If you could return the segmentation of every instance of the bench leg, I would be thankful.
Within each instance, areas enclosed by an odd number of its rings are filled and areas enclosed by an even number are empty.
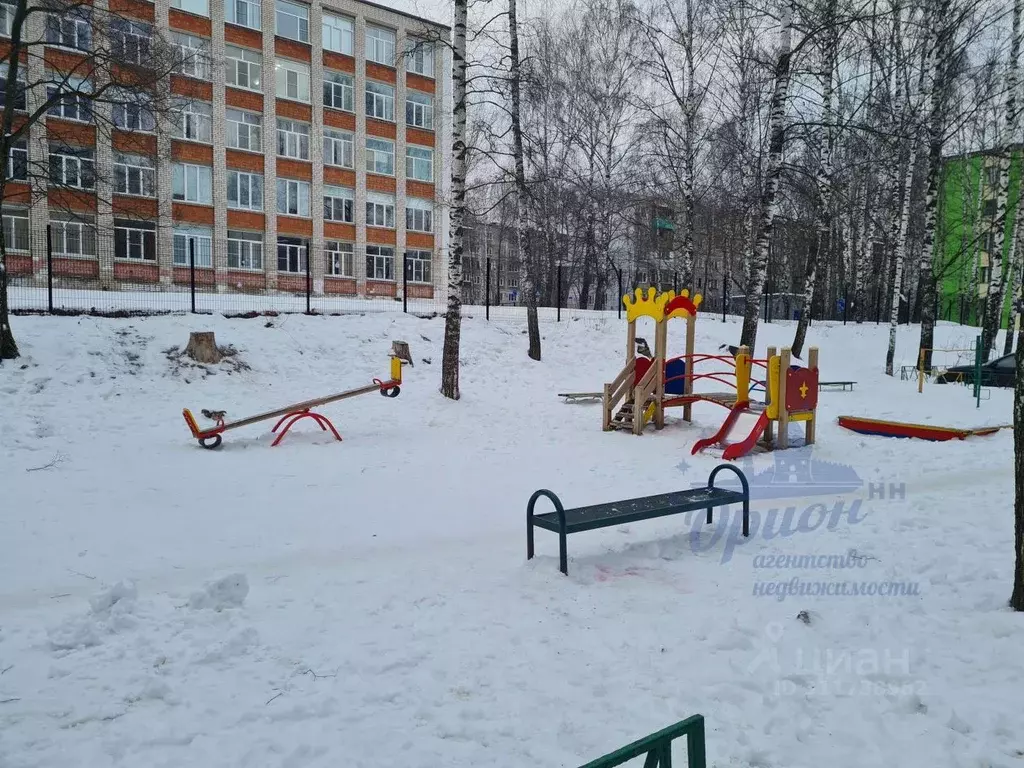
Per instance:
[[[743,504],[743,534],[745,537],[749,537],[749,499],[744,499]]]
[[[528,517],[527,522],[527,560],[534,558],[534,528],[531,517]]]
[[[713,520],[713,507],[708,507],[706,511],[706,524],[710,525]]]
[[[564,530],[559,532],[559,547],[560,571],[565,575],[567,575],[567,536]]]

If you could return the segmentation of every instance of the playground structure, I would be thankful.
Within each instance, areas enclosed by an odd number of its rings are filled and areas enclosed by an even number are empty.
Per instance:
[[[717,435],[694,445],[693,453],[716,444],[724,448],[723,458],[732,459],[749,452],[763,435],[766,448],[789,448],[788,427],[790,422],[805,422],[805,444],[813,444],[815,436],[818,377],[818,348],[811,347],[807,368],[791,365],[791,351],[784,347],[778,355],[774,347],[768,348],[766,359],[754,359],[744,346],[733,355],[698,354],[694,350],[695,322],[702,297],[698,294],[691,299],[688,290],[677,296],[671,291],[659,294],[651,287],[645,294],[641,288],[623,298],[628,320],[625,365],[612,382],[605,385],[602,400],[602,425],[604,430],[624,430],[640,436],[648,424],[654,423],[656,429],[664,428],[664,408],[682,406],[684,420],[692,423],[692,406],[695,402],[706,401],[729,409],[729,413]],[[655,323],[654,350],[650,358],[637,356],[636,320],[649,316]],[[686,319],[685,354],[667,358],[668,321],[674,318]],[[696,391],[693,383],[699,380],[710,380],[728,387],[727,391],[710,392]],[[751,401],[751,393],[759,389],[766,394],[765,403]],[[718,363],[718,369],[696,373],[696,365]],[[752,378],[755,368],[764,379]],[[773,437],[775,421],[778,425],[777,438]]]
[[[973,375],[970,381],[972,388],[972,395],[976,402],[976,408],[980,408],[982,385],[982,367],[983,361],[982,338],[979,334],[970,348],[946,348],[920,349],[917,369],[918,387],[918,393],[923,393],[924,384],[927,376],[934,375],[945,371],[937,371],[933,360],[931,370],[925,370],[925,360],[926,352],[937,353],[949,353],[968,354],[973,366]]]
[[[963,440],[969,437],[991,435],[1002,429],[1011,428],[1012,424],[997,425],[967,429],[934,425],[927,425],[876,419],[845,415],[837,417],[839,426],[860,434],[900,438],[914,438],[932,441],[946,441],[956,439]]]
[[[338,431],[327,417],[311,409],[345,399],[377,391],[383,396],[393,398],[399,396],[402,379],[402,363],[413,364],[407,342],[394,341],[390,354],[390,377],[386,380],[374,379],[372,384],[323,397],[312,399],[234,421],[225,421],[222,415],[218,417],[214,426],[205,430],[200,428],[190,410],[184,408],[183,416],[193,436],[203,448],[213,450],[221,445],[223,432],[274,418],[278,419],[271,431],[277,435],[271,445],[278,445],[293,425],[305,418],[310,418],[324,431],[330,431],[338,441],[342,440]]]

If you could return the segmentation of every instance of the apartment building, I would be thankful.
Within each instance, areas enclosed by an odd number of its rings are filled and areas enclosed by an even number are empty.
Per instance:
[[[128,104],[112,106],[110,139],[100,138],[89,109],[68,99],[32,127],[29,140],[7,159],[13,169],[25,161],[50,170],[50,190],[9,183],[2,211],[10,276],[15,283],[42,279],[46,269],[46,230],[49,223],[53,273],[64,285],[165,288],[190,282],[194,258],[196,283],[210,291],[306,291],[309,276],[316,295],[401,296],[405,263],[409,297],[432,298],[443,277],[440,192],[448,148],[442,142],[447,65],[444,47],[429,41],[448,39],[448,28],[382,6],[355,0],[94,0],[125,18],[112,32],[127,59],[142,59],[155,32],[191,54],[168,86],[182,101],[172,115],[155,117]],[[71,20],[33,14],[48,45],[45,56],[27,59],[30,81],[42,81],[49,66],[72,66],[76,50],[89,49],[88,28]],[[9,18],[0,7],[0,44]],[[32,108],[31,92],[17,108]]]

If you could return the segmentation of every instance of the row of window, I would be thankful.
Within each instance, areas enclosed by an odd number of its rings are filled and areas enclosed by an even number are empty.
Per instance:
[[[93,50],[93,25],[90,6],[76,4],[47,15],[45,33],[46,43],[84,51]],[[145,22],[113,17],[106,32],[114,59],[142,65],[147,63],[152,48],[153,26]],[[306,43],[310,42],[308,5],[287,0],[275,0],[275,35]],[[324,11],[322,15],[322,44],[324,49],[354,56],[354,20]],[[365,31],[366,57],[370,61],[391,67],[395,67],[396,33],[392,30],[368,24]],[[209,57],[204,51],[206,45],[202,38],[175,32],[173,38],[181,50],[183,62],[202,59],[202,63],[182,63],[197,70],[196,76],[208,79]],[[428,77],[434,77],[433,46],[426,41],[409,38],[406,45],[405,57],[407,70]],[[262,27],[260,3],[253,0],[228,0],[225,7],[227,22],[258,30]],[[10,37],[17,5],[15,0],[0,0],[0,35]],[[172,6],[209,17],[208,0],[172,0]]]
[[[68,258],[97,257],[97,232],[94,223],[78,220],[50,219],[51,246],[54,256]],[[141,221],[114,219],[115,258],[140,261],[156,261],[156,224]],[[213,230],[204,227],[176,226],[173,235],[173,265],[189,267],[193,260],[197,268],[213,267]],[[264,271],[264,239],[262,233],[227,230],[227,265],[229,269]],[[324,242],[325,273],[330,276],[354,278],[355,250],[351,242],[328,240]],[[307,241],[297,238],[280,236],[276,239],[278,272],[304,274],[307,269]],[[29,221],[27,211],[5,211],[2,218],[5,241],[10,252],[29,252]],[[367,279],[394,280],[395,248],[369,244],[365,246]],[[431,283],[432,252],[428,250],[410,250],[404,254],[409,281]]]

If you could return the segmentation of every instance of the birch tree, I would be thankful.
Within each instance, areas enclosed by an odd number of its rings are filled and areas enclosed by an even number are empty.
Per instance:
[[[1024,329],[1018,335],[1017,346],[1014,397],[1014,465],[1015,488],[1014,511],[1015,528],[1014,539],[1014,549],[1015,557],[1012,594],[1010,600],[1010,607],[1016,611],[1024,611]]]

